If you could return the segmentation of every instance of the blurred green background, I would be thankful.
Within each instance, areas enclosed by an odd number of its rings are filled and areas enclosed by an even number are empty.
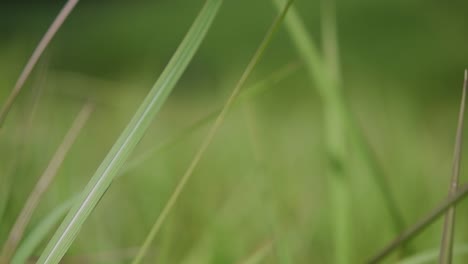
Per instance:
[[[281,30],[249,80],[247,87],[272,76],[291,63],[299,66],[282,80],[269,86],[267,91],[237,105],[229,115],[152,247],[148,263],[238,263],[270,241],[275,243],[263,263],[330,263],[333,259],[328,193],[327,167],[321,102],[285,30]],[[96,110],[67,157],[55,181],[33,217],[30,229],[59,204],[83,188],[162,70],[184,36],[204,1],[81,1],[53,40],[21,94],[0,134],[0,244],[4,241],[24,201],[86,99],[90,98],[96,102]],[[407,1],[338,0],[337,5],[338,31],[345,95],[384,171],[407,224],[412,224],[446,197],[450,178],[454,138],[464,70],[468,65],[468,1]],[[222,105],[277,13],[270,0],[225,2],[208,36],[168,101],[133,156],[160,145],[174,135],[185,132],[190,125]],[[127,263],[143,240],[206,133],[204,126],[141,163],[113,183],[64,259],[64,263]],[[63,1],[13,1],[0,4],[0,102],[4,101],[34,48],[63,5]],[[389,216],[376,187],[364,165],[355,160],[351,148],[349,159],[352,163],[352,237],[353,263],[360,263],[394,237]],[[315,41],[320,45],[320,1],[297,0],[296,5]],[[412,253],[438,248],[442,230],[440,220],[411,242]],[[468,242],[468,204],[461,203],[458,210],[455,241],[460,245]],[[462,181],[468,180],[464,175],[466,166],[462,165]],[[462,264],[468,257],[456,259]]]

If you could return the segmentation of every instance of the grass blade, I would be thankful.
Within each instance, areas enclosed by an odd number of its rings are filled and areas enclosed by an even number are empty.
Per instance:
[[[137,264],[141,262],[149,247],[178,198],[206,150],[210,144],[214,136],[224,120],[227,113],[230,109],[245,82],[263,55],[272,38],[278,29],[286,14],[290,6],[294,0],[289,0],[284,6],[281,12],[275,20],[262,41],[237,83],[221,111],[217,117],[196,153],[189,166],[180,180],[153,226],[145,240],[137,256],[132,263]]]
[[[13,104],[15,100],[25,83],[30,74],[46,48],[50,42],[78,2],[78,0],[68,0],[67,2],[58,15],[45,34],[37,46],[19,77],[13,89],[6,100],[0,111],[0,127],[2,127],[7,115]]]
[[[22,238],[25,230],[36,208],[42,197],[54,179],[66,155],[75,141],[79,133],[87,121],[93,109],[91,104],[87,103],[81,110],[75,119],[71,127],[64,138],[62,142],[54,154],[46,169],[40,177],[33,190],[30,194],[25,203],[25,204],[15,222],[3,247],[1,260],[6,263],[9,262],[10,259]]]
[[[460,187],[454,195],[448,198],[431,212],[426,216],[419,221],[414,225],[407,229],[398,236],[386,246],[381,250],[376,253],[367,263],[377,263],[381,261],[396,249],[417,235],[432,223],[436,220],[450,208],[467,196],[468,192],[468,183]]]
[[[32,255],[34,251],[53,229],[55,227],[59,224],[59,222],[65,215],[73,204],[76,199],[73,198],[66,201],[61,204],[56,208],[46,217],[38,224],[31,231],[25,238],[19,246],[12,259],[12,264],[22,264],[27,262],[27,261]]]
[[[454,158],[452,170],[452,177],[450,186],[449,191],[449,196],[453,195],[457,190],[459,179],[460,169],[460,165],[462,142],[463,131],[464,117],[466,96],[466,92],[468,81],[468,70],[465,70],[464,75],[464,81],[461,101],[458,119],[458,123],[456,135],[456,139],[454,151]],[[455,208],[453,205],[446,213],[444,221],[443,233],[441,245],[440,250],[440,254],[439,263],[448,264],[452,262],[452,253],[453,239],[455,215]]]
[[[58,263],[70,246],[77,235],[82,225],[103,195],[134,148],[141,139],[151,122],[153,118],[158,112],[181,76],[198,49],[206,35],[221,5],[222,0],[207,0],[203,8],[196,19],[182,42],[161,75],[144,100],[133,117],[91,179],[81,195],[79,200],[72,208],[58,229],[39,259],[38,263]]]

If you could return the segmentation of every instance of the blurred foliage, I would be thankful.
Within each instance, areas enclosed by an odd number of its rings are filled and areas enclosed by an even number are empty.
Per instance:
[[[328,263],[332,258],[328,212],[326,168],[320,102],[303,68],[273,87],[269,91],[236,108],[229,116],[156,241],[154,253],[148,259],[158,259],[163,263],[232,263],[243,259],[268,240],[274,238],[273,251],[264,263]],[[90,97],[98,102],[96,112],[66,159],[56,181],[34,217],[32,226],[61,202],[82,189],[169,59],[204,1],[90,1],[82,0],[57,35],[21,95],[0,135],[0,245],[3,241],[24,200],[86,98]],[[413,223],[445,197],[448,190],[457,114],[464,69],[468,66],[467,1],[338,0],[338,29],[346,95],[389,179],[407,223]],[[135,155],[157,145],[220,106],[260,41],[276,13],[271,1],[227,1],[202,47],[149,132],[142,141]],[[87,223],[67,258],[71,264],[73,257],[105,251],[135,248],[140,244],[186,166],[206,131],[201,129],[169,150],[158,154],[114,183]],[[0,3],[0,102],[6,97],[31,52],[62,6],[64,1],[12,1]],[[354,161],[353,194],[354,256],[356,263],[371,255],[393,237],[387,213],[362,164]],[[253,84],[298,58],[285,31],[279,33],[249,83]],[[296,1],[310,31],[320,44],[319,1]],[[414,240],[411,247],[414,252],[438,247],[442,229],[440,221]],[[467,203],[460,203],[456,229],[456,242],[467,242]],[[31,129],[25,130],[31,114],[31,104],[39,93],[39,105],[34,114]],[[466,181],[465,172],[466,166],[462,166],[461,180]],[[118,263],[104,260],[95,263]]]

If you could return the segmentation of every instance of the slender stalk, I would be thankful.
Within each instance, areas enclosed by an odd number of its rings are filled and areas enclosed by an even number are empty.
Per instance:
[[[79,199],[71,209],[54,235],[39,259],[37,263],[58,263],[71,245],[78,234],[83,224],[104,194],[135,147],[141,139],[151,123],[154,117],[159,111],[190,62],[204,39],[222,3],[222,0],[207,0],[205,4],[183,40],[161,75],[140,106],[129,123],[115,143],[81,194]]]
[[[278,29],[291,4],[292,4],[294,0],[289,0],[268,31],[240,78],[226,102],[223,108],[217,117],[193,158],[189,166],[180,180],[161,213],[152,227],[141,248],[137,256],[132,263],[136,264],[140,263],[146,254],[151,243],[160,229],[164,221],[173,207],[185,186],[209,145],[223,122],[228,111],[229,111],[237,96],[247,79],[263,55],[272,38]]]
[[[468,184],[464,184],[458,189],[456,193],[448,198],[434,209],[426,216],[424,217],[414,225],[408,228],[394,239],[389,244],[379,251],[373,256],[370,259],[367,263],[377,263],[381,261],[396,249],[417,235],[432,223],[436,220],[450,208],[467,196],[468,192]]]
[[[465,70],[464,75],[464,81],[461,101],[458,119],[458,123],[456,135],[456,140],[454,150],[454,158],[452,170],[452,177],[450,186],[449,191],[449,196],[453,195],[457,191],[459,179],[460,169],[460,165],[462,142],[463,131],[464,117],[466,96],[466,92],[468,81],[468,70]],[[452,262],[452,255],[453,239],[455,220],[455,206],[452,206],[446,213],[444,221],[443,233],[440,251],[439,263],[448,264]]]
[[[25,83],[30,74],[46,48],[58,30],[63,24],[66,19],[74,8],[78,2],[78,0],[68,0],[54,21],[50,26],[45,34],[37,46],[27,63],[19,77],[13,89],[7,98],[5,102],[0,111],[0,128],[2,127],[7,115],[13,104],[15,100]]]
[[[26,201],[11,230],[2,250],[2,263],[8,263],[22,238],[26,228],[34,212],[42,197],[54,179],[65,157],[69,151],[89,117],[93,108],[90,103],[86,103],[77,116],[60,145],[53,156],[47,167],[39,179]]]

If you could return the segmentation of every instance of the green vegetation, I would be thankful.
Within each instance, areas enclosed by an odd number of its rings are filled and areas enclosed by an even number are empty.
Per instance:
[[[419,5],[402,1],[300,1],[272,0],[266,1],[176,0],[134,3],[93,3],[68,1],[63,8],[55,4],[31,5],[12,4],[0,9],[0,24],[16,26],[0,34],[0,124],[0,227],[1,263],[246,263],[436,263],[465,263],[467,219],[465,198],[467,191],[460,120],[455,138],[463,72],[468,62],[465,3]]]

